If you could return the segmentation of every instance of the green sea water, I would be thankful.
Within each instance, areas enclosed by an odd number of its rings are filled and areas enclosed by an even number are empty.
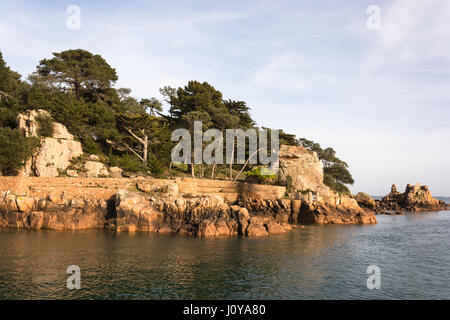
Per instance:
[[[280,235],[257,238],[224,237],[218,238],[199,238],[177,235],[111,233],[103,230],[60,231],[0,229],[0,299],[450,299],[450,211],[428,213],[412,213],[400,216],[377,216],[379,223],[375,225],[340,225],[308,226]],[[69,265],[78,265],[81,271],[81,290],[69,290],[66,286],[67,276],[66,271]],[[367,267],[377,265],[381,271],[381,289],[367,289]]]

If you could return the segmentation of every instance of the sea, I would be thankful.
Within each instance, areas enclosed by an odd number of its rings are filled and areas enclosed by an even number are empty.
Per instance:
[[[0,229],[0,299],[230,299],[450,299],[450,211],[421,213],[417,212],[391,216],[379,215],[377,225],[314,225],[297,228],[285,234],[254,238],[232,237],[200,238],[188,236],[147,233],[115,233],[103,230],[63,231]],[[74,274],[80,281],[74,290]]]

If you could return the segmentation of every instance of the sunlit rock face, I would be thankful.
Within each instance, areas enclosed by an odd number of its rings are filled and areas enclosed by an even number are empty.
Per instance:
[[[359,205],[355,198],[350,195],[338,194],[327,187],[323,182],[324,175],[323,170],[323,166],[316,153],[309,150],[301,146],[293,146],[281,145],[279,152],[279,175],[281,182],[286,182],[289,178],[291,181],[291,190],[289,193],[289,197],[294,200],[291,206],[287,205],[282,202],[277,202],[274,204],[280,208],[276,210],[280,216],[288,217],[290,222],[304,224],[308,223],[317,224],[324,224],[328,223],[341,224],[367,224],[378,223],[372,212],[366,212]],[[261,209],[274,211],[271,205],[261,205],[256,202],[249,204]]]
[[[329,189],[323,182],[324,175],[323,174],[323,166],[316,153],[306,149],[306,148],[299,146],[295,146],[281,145],[279,152],[279,175],[281,181],[286,181],[289,176],[292,180],[292,186],[294,190],[304,191],[306,190],[314,192],[320,192],[321,194],[328,193]]]
[[[66,170],[69,165],[71,160],[83,154],[81,143],[74,140],[73,135],[70,134],[65,126],[57,122],[53,122],[53,133],[52,137],[41,138],[40,142],[40,146],[26,163],[20,174],[24,176],[53,177],[57,177],[61,171]],[[18,115],[17,121],[19,130],[27,137],[38,137],[39,122],[35,119],[40,116],[50,117],[50,114],[44,110],[28,110],[26,113]]]
[[[177,233],[201,236],[217,236],[232,235],[255,236],[283,233],[293,228],[287,224],[278,222],[272,215],[257,216],[249,213],[247,209],[237,205],[230,205],[221,197],[209,195],[190,197],[180,194],[147,194],[120,190],[116,196],[116,206],[117,218],[110,222],[110,228],[117,231],[147,231],[163,233]]]

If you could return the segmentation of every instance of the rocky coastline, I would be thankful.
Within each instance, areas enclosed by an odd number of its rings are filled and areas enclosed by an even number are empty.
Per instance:
[[[177,178],[173,179],[154,179],[150,177],[124,178],[122,170],[116,167],[107,167],[100,156],[84,154],[80,143],[76,141],[63,125],[54,122],[54,134],[50,137],[41,138],[41,145],[26,164],[18,177],[0,177],[0,227],[27,229],[70,230],[89,229],[105,229],[112,232],[149,232],[186,234],[194,236],[261,236],[285,233],[294,228],[310,224],[377,224],[376,214],[399,214],[405,211],[429,211],[442,210],[446,205],[432,197],[427,186],[408,185],[404,193],[399,193],[394,185],[390,193],[379,202],[361,192],[355,196],[339,194],[329,189],[323,182],[323,166],[316,153],[299,146],[281,145],[279,155],[279,181],[290,181],[290,187],[218,180]],[[36,120],[39,116],[51,117],[44,110],[25,112],[18,117],[18,127],[26,136],[35,137],[39,126]]]
[[[147,177],[134,180],[119,168],[107,166],[98,155],[84,154],[81,146],[61,123],[53,122],[54,131],[51,137],[41,137],[41,145],[25,165],[18,178],[0,176],[0,227],[32,229],[67,230],[101,228],[116,232],[140,232],[177,233],[198,236],[236,235],[247,236],[258,236],[283,233],[299,225],[312,224],[372,224],[377,222],[373,213],[365,212],[351,196],[337,194],[324,185],[322,164],[316,153],[299,146],[280,146],[280,180],[291,180],[290,191],[285,186],[256,184],[218,180],[194,179],[154,179]],[[19,130],[26,136],[37,137],[39,126],[38,117],[52,118],[45,110],[29,110],[19,116],[17,120]]]
[[[344,224],[354,223],[358,224],[377,223],[374,215],[366,212],[357,206],[356,201],[350,205],[329,206],[323,202],[314,202],[286,199],[253,199],[240,197],[237,201],[231,202],[217,195],[192,195],[179,193],[175,183],[162,190],[160,187],[144,192],[140,191],[120,190],[108,200],[99,200],[85,198],[68,199],[63,195],[49,195],[45,197],[34,197],[18,196],[8,191],[0,192],[0,227],[31,229],[66,230],[91,229],[105,229],[115,232],[150,232],[187,234],[195,236],[215,236],[226,235],[259,236],[284,233],[300,225],[329,223]]]

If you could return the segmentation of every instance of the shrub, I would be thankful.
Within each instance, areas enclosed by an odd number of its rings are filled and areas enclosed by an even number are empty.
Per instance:
[[[15,175],[18,171],[31,156],[33,152],[34,148],[38,146],[38,139],[34,138],[28,138],[16,129],[6,128],[0,128],[0,170],[2,174],[9,175]]]
[[[120,156],[116,155],[111,155],[109,159],[109,166],[116,166],[121,168],[125,171],[132,172],[145,172],[148,170],[147,169],[143,164],[136,156],[129,154],[126,153]]]
[[[252,170],[245,173],[246,177],[246,179],[245,177],[246,182],[261,184],[273,184],[277,181],[277,176],[275,175],[265,175],[261,174],[261,167],[257,167]]]
[[[148,163],[148,168],[152,174],[156,176],[160,176],[164,173],[165,169],[163,165],[158,161],[154,155],[150,154],[149,156]]]
[[[94,154],[99,155],[97,154],[102,154],[102,150],[101,147],[98,142],[97,143],[91,135],[88,135],[88,136],[82,139],[82,141],[83,151],[88,154]]]
[[[49,137],[53,136],[54,130],[53,121],[49,116],[43,115],[39,115],[35,118],[38,124],[38,128],[37,133],[40,137]]]

